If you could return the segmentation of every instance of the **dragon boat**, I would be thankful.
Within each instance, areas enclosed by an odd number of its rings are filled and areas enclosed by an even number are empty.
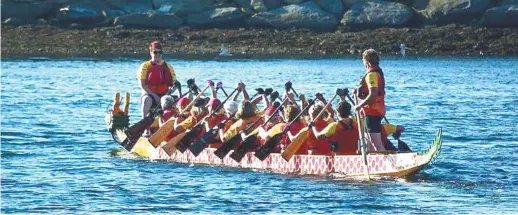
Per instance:
[[[180,163],[205,165],[222,166],[249,169],[286,174],[315,175],[338,177],[360,177],[365,175],[367,171],[370,176],[379,177],[404,177],[418,172],[430,164],[439,155],[442,144],[442,129],[439,128],[428,148],[420,151],[406,152],[372,153],[368,153],[366,157],[368,165],[364,165],[363,160],[361,155],[295,155],[288,161],[284,160],[280,153],[271,153],[267,158],[262,161],[255,157],[253,152],[248,152],[239,163],[231,158],[229,152],[222,160],[214,154],[215,148],[205,148],[197,157],[188,150],[182,153],[177,150],[169,155],[159,146],[155,148],[145,137],[134,137],[128,136],[129,120],[129,116],[111,111],[108,111],[105,119],[109,130],[114,140],[128,151],[141,157],[156,160],[163,160]]]

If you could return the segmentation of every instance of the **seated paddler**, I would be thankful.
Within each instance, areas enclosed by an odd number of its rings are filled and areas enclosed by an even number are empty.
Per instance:
[[[192,128],[200,121],[203,120],[204,117],[208,115],[208,110],[204,103],[204,99],[199,99],[195,100],[194,105],[190,110],[190,114],[184,121],[176,120],[174,127],[174,131],[178,133],[183,132]]]
[[[247,87],[243,83],[239,83],[238,90],[242,91],[245,98],[239,105],[236,113],[236,117],[238,120],[229,127],[228,130],[224,131],[221,129],[219,131],[221,141],[224,142],[228,140],[234,136],[239,134],[240,131],[245,129],[254,123],[257,119],[261,118],[257,112],[256,106],[249,100],[248,100],[245,87]],[[255,124],[258,126],[261,122]],[[220,128],[224,126],[220,124]],[[254,129],[256,128],[251,128]]]
[[[336,107],[336,112],[338,117],[338,121],[330,123],[323,129],[319,132],[313,125],[313,133],[317,139],[322,140],[326,140],[329,144],[330,149],[337,155],[356,155],[357,153],[359,136],[356,124],[351,115],[351,105],[345,101],[340,101]]]

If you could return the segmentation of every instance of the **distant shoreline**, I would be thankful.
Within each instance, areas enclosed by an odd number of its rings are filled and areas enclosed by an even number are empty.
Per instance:
[[[151,40],[159,40],[163,43],[166,58],[187,59],[279,59],[287,58],[302,59],[351,57],[358,56],[361,51],[368,48],[374,48],[386,56],[400,56],[400,44],[404,44],[408,47],[407,56],[518,56],[518,28],[487,28],[452,24],[444,26],[431,26],[423,28],[384,28],[355,31],[339,29],[333,32],[317,32],[300,29],[277,30],[271,29],[199,29],[183,28],[176,30],[163,30],[129,29],[113,27],[90,29],[65,29],[47,25],[28,25],[15,27],[2,25],[1,30],[1,54],[3,59],[21,59],[43,57],[58,59],[63,58],[82,58],[103,59],[126,58],[149,58],[147,47]],[[232,56],[225,57],[217,56],[222,46],[227,49]]]

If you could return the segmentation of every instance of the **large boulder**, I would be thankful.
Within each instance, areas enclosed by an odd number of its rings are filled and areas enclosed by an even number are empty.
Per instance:
[[[243,8],[250,9],[252,9],[258,12],[262,12],[281,7],[281,1],[279,0],[235,0],[238,5]]]
[[[482,25],[494,27],[518,27],[518,3],[514,5],[504,5],[493,7],[486,11],[480,22]]]
[[[313,2],[306,2],[298,5],[290,5],[277,9],[256,14],[246,21],[248,24],[254,26],[260,26],[271,27],[280,29],[291,28],[290,27],[329,31],[337,27],[338,22],[333,15],[320,9],[320,7]]]
[[[197,13],[205,11],[213,8],[215,0],[152,0],[153,2],[154,8],[160,9],[161,8],[167,8],[167,11],[161,10],[161,12],[172,13],[176,14],[178,16],[186,16],[193,13]]]
[[[122,25],[129,28],[147,28],[156,29],[154,28],[163,29],[176,29],[182,26],[183,20],[175,15],[170,13],[163,13],[149,12],[151,13],[146,13],[130,14],[118,17],[114,21],[114,25]]]
[[[1,1],[1,16],[2,20],[9,18],[18,18],[15,20],[34,20],[38,18],[47,16],[53,14],[57,11],[60,6],[60,1],[47,0],[49,1],[26,1],[22,2],[16,1]]]
[[[106,8],[110,8],[102,1],[98,0],[87,1],[89,0],[85,0],[79,1],[72,2],[61,7],[57,13],[56,17],[61,25],[62,24],[76,23],[89,25],[104,21],[106,17],[106,11],[105,13]]]
[[[360,3],[352,6],[343,16],[341,23],[346,26],[361,28],[380,27],[398,27],[405,26],[412,18],[414,14],[410,8],[405,5],[398,3],[393,2],[377,1],[370,1],[368,2]]]
[[[423,8],[423,4],[427,6],[423,9],[418,11],[422,18],[425,24],[444,24],[460,22],[461,23],[465,23],[469,22],[483,14],[488,8],[490,4],[490,0],[416,0],[414,3],[416,9]]]
[[[107,4],[113,8],[115,8],[123,11],[128,14],[133,13],[146,13],[150,10],[153,10],[153,4],[151,0],[105,0]]]
[[[343,0],[314,0],[320,7],[326,11],[336,15],[342,15],[344,8],[342,1]]]
[[[200,13],[196,14],[189,15],[187,19],[187,24],[194,27],[235,27],[240,24],[242,24],[245,17],[245,13],[242,13],[240,9],[233,7],[229,7],[225,8],[218,8]]]
[[[291,4],[298,4],[304,1],[305,0],[283,0],[284,4],[288,5]]]

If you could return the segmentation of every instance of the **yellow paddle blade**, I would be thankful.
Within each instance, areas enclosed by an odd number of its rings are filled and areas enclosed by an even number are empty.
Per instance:
[[[154,148],[146,138],[140,137],[134,147],[132,148],[131,152],[134,153],[138,154],[139,156],[147,158],[151,157],[152,154],[155,149]]]
[[[307,127],[305,128],[303,128],[295,137],[291,143],[287,147],[281,155],[286,161],[289,161],[291,158],[298,150],[307,139],[308,137],[309,131]]]
[[[169,134],[173,131],[174,127],[175,120],[174,119],[170,119],[172,120],[169,120],[152,135],[151,136],[149,139],[149,141],[155,148],[159,146],[161,142],[165,140]]]
[[[167,142],[162,148],[169,156],[176,151],[176,146],[185,136],[187,132],[184,132],[177,135]]]
[[[284,123],[280,123],[275,125],[267,131],[267,136],[270,138],[274,136],[283,132],[283,129]]]

